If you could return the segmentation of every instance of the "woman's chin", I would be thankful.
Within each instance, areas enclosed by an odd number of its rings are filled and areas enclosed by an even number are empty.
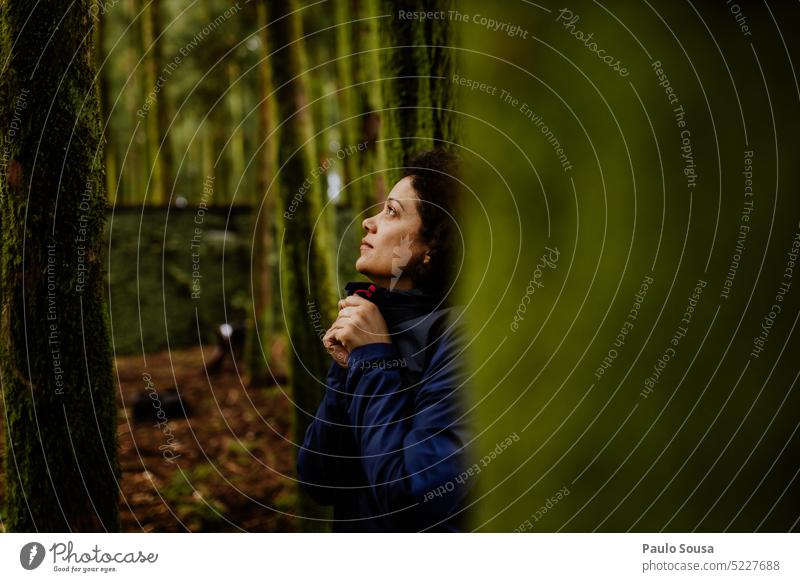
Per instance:
[[[366,264],[365,258],[362,256],[356,260],[355,265],[355,269],[362,275],[369,278],[369,270]]]
[[[376,281],[376,276],[374,270],[369,267],[368,262],[364,256],[356,261],[355,266],[356,270],[366,279],[373,283],[377,282]],[[377,279],[382,281],[382,277],[378,276]]]

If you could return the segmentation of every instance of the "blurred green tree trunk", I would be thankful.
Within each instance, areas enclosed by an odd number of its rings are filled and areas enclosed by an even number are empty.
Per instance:
[[[226,100],[228,107],[229,120],[227,125],[232,134],[229,145],[230,169],[228,192],[229,200],[234,201],[239,204],[249,203],[252,199],[251,191],[247,189],[247,182],[242,179],[245,169],[245,139],[244,128],[241,124],[244,110],[244,79],[239,79],[241,68],[236,56],[234,55],[228,60],[227,69],[230,88],[228,92]],[[241,188],[238,192],[237,187]]]
[[[277,330],[272,289],[274,269],[273,253],[274,245],[273,229],[275,221],[277,187],[274,183],[268,193],[275,174],[277,152],[275,135],[271,135],[275,128],[273,100],[269,95],[273,90],[268,52],[267,8],[264,2],[259,2],[256,6],[262,57],[258,65],[259,89],[259,102],[257,115],[259,140],[263,140],[258,156],[257,185],[258,198],[255,204],[255,221],[251,278],[253,293],[253,313],[249,323],[245,361],[248,380],[251,385],[261,385],[272,382],[270,371],[275,375],[278,363],[273,361],[271,349]]]
[[[292,347],[290,355],[290,376],[295,407],[294,442],[300,443],[324,392],[324,379],[332,360],[323,347],[311,316],[320,317],[323,324],[332,322],[336,311],[329,240],[325,220],[319,217],[324,196],[318,178],[312,177],[316,167],[310,111],[306,108],[308,91],[304,72],[307,68],[300,13],[295,0],[275,0],[269,4],[271,52],[277,51],[271,58],[273,82],[275,86],[278,118],[281,122],[278,149],[279,224],[277,231],[283,251],[280,258],[285,314]],[[327,517],[329,512],[318,506],[300,488],[299,493],[298,514],[307,517]],[[301,527],[307,531],[326,527],[323,521],[303,520]]]
[[[125,15],[125,20],[133,23],[126,37],[125,58],[125,66],[128,71],[132,71],[130,81],[125,93],[125,106],[127,111],[135,112],[142,107],[144,97],[143,80],[143,72],[139,60],[143,53],[142,47],[141,20],[137,0],[127,0],[124,5]],[[117,202],[125,204],[134,204],[142,201],[144,197],[147,178],[148,174],[143,149],[138,140],[139,131],[144,133],[143,120],[131,113],[131,117],[135,120],[133,127],[135,135],[130,136],[131,143],[126,145],[127,151],[123,158],[123,174],[125,178],[122,192],[117,192]]]
[[[360,241],[363,235],[362,223],[364,218],[375,213],[375,204],[382,201],[386,194],[385,168],[386,164],[384,143],[379,141],[381,100],[380,65],[378,33],[378,9],[376,0],[354,0],[336,4],[337,81],[339,86],[339,114],[343,148],[349,148],[344,163],[342,217],[339,222],[340,229],[349,229],[341,233],[344,238],[339,256],[344,258],[338,266],[339,277],[346,281],[363,278],[355,269],[354,259],[359,253]]]
[[[380,81],[381,76],[380,49],[378,26],[378,0],[354,0],[354,18],[359,20],[354,37],[357,39],[355,49],[357,66],[354,67],[354,81],[357,85],[355,110],[360,116],[358,122],[360,141],[367,143],[367,150],[356,158],[358,166],[358,175],[363,177],[360,198],[356,203],[357,213],[366,210],[372,205],[383,201],[387,192],[386,178],[384,174],[386,166],[386,154],[385,145],[381,138],[381,121],[383,104]],[[362,236],[358,227],[358,239]]]
[[[144,104],[143,108],[146,145],[147,174],[150,178],[148,202],[154,205],[165,205],[170,190],[165,166],[166,159],[171,157],[168,145],[164,141],[168,116],[163,88],[158,87],[161,58],[161,39],[158,38],[161,32],[160,13],[160,0],[152,0],[152,2],[144,5],[141,20],[144,80],[143,91]]]
[[[455,115],[450,111],[455,109],[455,93],[450,78],[454,69],[454,52],[448,47],[455,46],[454,31],[450,20],[418,20],[397,18],[398,11],[447,11],[455,9],[454,0],[381,0],[382,12],[392,17],[381,19],[380,34],[387,44],[381,54],[384,80],[383,97],[386,110],[387,161],[392,183],[398,178],[399,169],[414,152],[458,141]]]
[[[6,486],[5,526],[12,531],[91,531],[118,530],[117,414],[102,265],[102,235],[105,213],[103,158],[99,112],[92,47],[90,0],[81,0],[63,10],[31,0],[2,3],[0,10],[3,61],[7,63],[0,86],[0,133],[3,137],[4,166],[0,192],[3,241],[0,280],[3,301],[0,349],[2,392],[7,416],[5,458]]]
[[[336,50],[336,73],[338,89],[337,96],[340,117],[339,130],[341,137],[340,148],[346,148],[355,144],[358,134],[356,126],[357,120],[355,110],[355,95],[358,89],[353,86],[353,47],[351,41],[354,25],[349,22],[353,19],[350,2],[344,1],[334,3],[335,12]],[[361,182],[352,182],[358,177],[357,160],[357,155],[351,155],[344,159],[342,165],[342,184],[344,188],[342,194],[347,204],[354,210],[360,207],[361,197],[359,190]]]
[[[171,119],[171,101],[166,94],[167,88],[166,83],[161,89],[159,96],[159,102],[156,107],[156,146],[160,175],[160,190],[163,197],[162,203],[167,204],[170,198],[175,181],[174,168],[174,160],[171,137],[168,131]],[[162,25],[166,5],[160,0],[154,0],[151,6],[151,19],[154,38],[153,51],[153,56],[156,66],[157,75],[161,75],[164,65],[164,57],[163,53],[164,39]]]

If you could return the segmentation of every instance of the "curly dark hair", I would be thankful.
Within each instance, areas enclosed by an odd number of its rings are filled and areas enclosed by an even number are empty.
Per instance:
[[[440,147],[415,154],[404,166],[402,177],[412,177],[411,185],[419,197],[418,212],[422,221],[420,232],[421,239],[430,246],[430,261],[426,264],[421,263],[413,276],[415,287],[444,298],[450,297],[457,272],[461,267],[463,255],[462,234],[460,227],[463,199],[460,169],[461,159],[455,154]]]

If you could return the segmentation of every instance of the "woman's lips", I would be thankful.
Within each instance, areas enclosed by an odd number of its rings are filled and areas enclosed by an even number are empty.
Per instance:
[[[363,244],[360,246],[360,250],[371,250],[373,247],[367,244]]]

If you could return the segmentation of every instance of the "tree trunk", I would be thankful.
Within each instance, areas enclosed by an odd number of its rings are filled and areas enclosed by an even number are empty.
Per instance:
[[[147,200],[150,204],[161,205],[166,203],[168,194],[164,187],[165,180],[162,154],[159,147],[162,142],[163,132],[159,122],[164,114],[159,112],[164,106],[163,88],[158,87],[160,42],[157,38],[160,31],[159,10],[159,0],[154,0],[144,6],[141,17],[142,42],[144,51],[143,66],[144,76],[143,95],[144,105],[140,110],[139,117],[144,117],[143,122],[146,139],[146,159],[148,164],[149,188]]]
[[[106,176],[106,185],[107,198],[112,204],[116,203],[117,169],[115,148],[110,144],[105,136],[111,135],[111,108],[109,74],[110,61],[103,65],[103,61],[106,57],[105,48],[105,41],[107,25],[107,15],[98,9],[95,18],[95,66],[98,73],[98,79],[100,102],[100,109],[101,127],[103,135]]]
[[[383,102],[381,92],[381,82],[380,47],[378,27],[378,12],[377,0],[354,0],[354,18],[361,20],[357,27],[355,36],[358,40],[355,52],[359,53],[356,58],[357,65],[354,69],[354,81],[358,85],[356,111],[361,115],[358,122],[360,141],[367,143],[367,150],[357,157],[359,175],[362,176],[363,187],[359,193],[360,198],[356,203],[357,212],[375,213],[373,205],[382,202],[388,192],[385,173],[386,165],[386,153],[381,127]],[[359,221],[359,238],[362,236]]]
[[[117,414],[102,265],[102,236],[105,213],[103,158],[92,46],[90,0],[78,0],[65,12],[32,0],[3,2],[0,13],[4,59],[11,58],[3,74],[0,100],[4,162],[0,211],[4,240],[0,272],[3,306],[0,324],[0,371],[7,414],[5,462],[7,495],[6,527],[13,531],[101,531],[118,529],[118,470],[116,432]]]
[[[131,126],[130,144],[126,144],[126,150],[121,159],[123,164],[122,173],[124,178],[122,192],[117,192],[116,203],[131,205],[142,202],[144,198],[147,177],[146,150],[138,140],[138,132],[145,132],[143,120],[137,116],[130,115],[133,119]],[[123,6],[126,22],[132,22],[131,29],[126,36],[125,57],[125,66],[127,70],[134,72],[128,85],[125,90],[124,98],[126,111],[133,112],[142,107],[143,99],[143,73],[142,68],[138,62],[142,52],[141,18],[138,17],[138,0],[126,0]]]
[[[245,365],[249,383],[254,386],[273,382],[272,376],[281,376],[282,372],[274,367],[279,364],[272,359],[272,349],[277,329],[275,323],[272,288],[275,269],[272,259],[273,249],[273,230],[276,208],[275,199],[279,190],[274,184],[268,195],[268,190],[275,174],[277,150],[275,136],[271,135],[275,128],[272,99],[268,97],[272,90],[270,64],[267,59],[268,49],[267,9],[263,1],[256,5],[258,26],[262,49],[262,59],[258,66],[259,81],[258,134],[260,140],[264,140],[258,153],[257,188],[258,198],[255,203],[253,252],[251,278],[253,293],[253,312],[249,322]]]
[[[279,220],[277,238],[283,249],[280,259],[285,313],[292,346],[290,357],[290,374],[295,408],[294,441],[302,444],[304,434],[323,395],[326,372],[332,360],[323,348],[315,321],[321,326],[330,325],[335,315],[335,297],[332,287],[332,263],[326,223],[319,215],[322,207],[323,195],[315,161],[310,112],[306,108],[308,91],[305,76],[301,73],[307,69],[302,38],[301,13],[297,11],[297,0],[275,0],[269,4],[272,25],[269,30],[272,50],[277,52],[271,59],[279,119],[282,123],[278,145],[279,175]],[[323,517],[329,514],[318,506],[300,489],[299,494],[298,514],[305,517]],[[324,528],[324,521],[305,520],[301,524],[302,529],[311,530]]]
[[[242,179],[245,169],[245,140],[244,125],[241,125],[244,108],[244,79],[239,79],[241,72],[240,65],[235,56],[228,61],[227,72],[230,88],[226,96],[227,111],[229,116],[227,126],[229,131],[233,132],[228,147],[230,162],[230,172],[228,190],[229,201],[238,204],[246,204],[252,200],[251,191],[247,189],[247,181]]]
[[[342,1],[334,3],[336,32],[336,79],[338,87],[337,98],[340,120],[339,124],[340,142],[340,148],[344,149],[354,145],[358,137],[356,126],[357,121],[355,107],[357,88],[353,87],[353,48],[351,39],[355,25],[349,22],[353,19],[350,3],[346,1]],[[356,212],[361,203],[360,191],[363,182],[356,180],[358,176],[357,154],[346,156],[342,163],[342,182],[343,190],[341,194],[346,204]]]
[[[171,118],[170,99],[166,96],[167,86],[163,85],[159,94],[159,101],[156,107],[155,115],[156,127],[156,151],[158,156],[160,191],[162,197],[161,202],[165,204],[169,201],[175,181],[173,155],[171,138],[168,130]],[[154,41],[153,46],[153,59],[156,65],[157,75],[161,75],[164,67],[163,47],[164,39],[162,32],[163,12],[166,6],[161,0],[153,0],[150,11],[151,15],[152,29]]]
[[[397,18],[398,11],[447,11],[455,9],[453,0],[381,0],[382,12],[393,17],[381,19],[381,38],[387,39],[388,45],[382,53],[383,74],[386,79],[383,88],[383,97],[386,110],[387,161],[392,183],[399,177],[399,170],[415,152],[435,146],[444,146],[456,141],[455,95],[450,79],[454,66],[454,49],[445,47],[454,46],[453,28],[449,20],[427,20],[422,23],[412,19]]]

